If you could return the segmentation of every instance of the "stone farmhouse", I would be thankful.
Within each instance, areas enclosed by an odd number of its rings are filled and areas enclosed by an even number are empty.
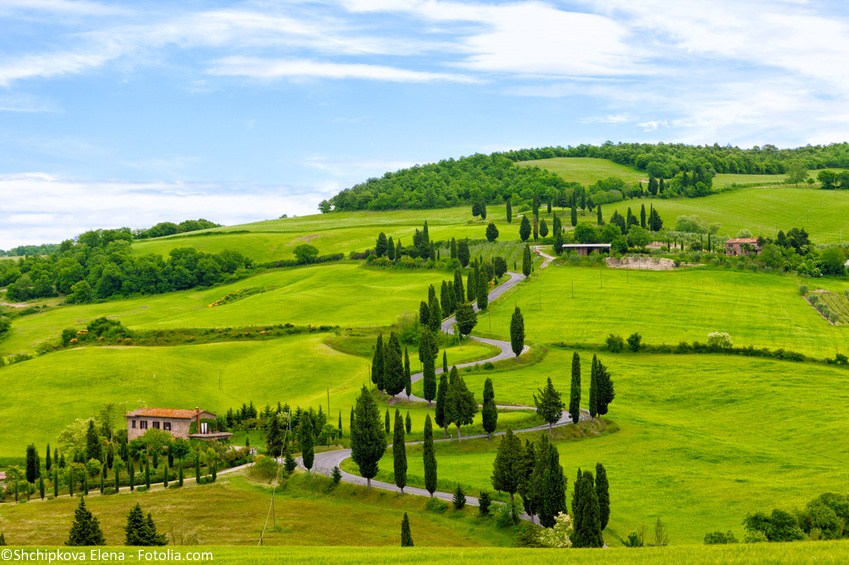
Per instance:
[[[143,435],[150,429],[158,429],[170,433],[174,438],[191,439],[199,439],[207,441],[230,439],[232,433],[215,431],[214,421],[217,415],[198,408],[192,409],[140,408],[127,414],[127,420],[128,440],[131,441]]]

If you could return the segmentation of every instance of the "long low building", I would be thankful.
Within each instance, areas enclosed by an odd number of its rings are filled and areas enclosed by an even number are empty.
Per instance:
[[[562,248],[566,251],[575,251],[580,255],[585,256],[589,255],[593,251],[610,253],[611,244],[607,243],[593,244],[587,243],[585,244],[564,244]]]
[[[128,440],[133,440],[143,435],[150,429],[158,429],[170,433],[174,438],[193,439],[199,439],[207,441],[229,439],[233,433],[216,431],[214,425],[217,415],[199,408],[191,409],[141,408],[127,414]],[[194,424],[194,430],[192,433],[192,424]]]

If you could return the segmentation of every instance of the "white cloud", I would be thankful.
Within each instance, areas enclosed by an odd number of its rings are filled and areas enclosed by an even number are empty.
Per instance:
[[[357,79],[396,82],[430,82],[439,81],[443,82],[474,83],[479,81],[475,78],[460,74],[416,71],[380,65],[348,63],[332,63],[308,60],[286,59],[267,59],[255,57],[233,56],[214,61],[207,71],[210,75],[225,76],[234,76],[268,80],[284,78],[295,79],[323,78],[334,79]]]
[[[620,124],[634,121],[634,117],[627,113],[619,113],[617,114],[611,114],[603,116],[593,116],[582,119],[580,123],[589,124],[597,123],[606,124]]]
[[[414,166],[417,162],[400,160],[356,160],[334,159],[323,156],[311,156],[303,161],[304,166],[326,172],[336,177],[351,179],[356,182],[375,175],[381,175],[387,171],[394,171]]]
[[[43,113],[41,112],[53,113],[61,111],[59,106],[52,100],[43,97],[20,94],[7,94],[5,95],[0,95],[0,112]]]
[[[73,237],[89,229],[122,227],[141,228],[166,220],[174,221],[202,217],[227,225],[231,225],[278,217],[284,213],[300,215],[317,213],[317,203],[339,189],[334,185],[320,189],[300,189],[284,186],[227,186],[213,183],[121,182],[89,182],[64,179],[43,172],[0,176],[0,249],[7,249],[22,244],[56,242]]]

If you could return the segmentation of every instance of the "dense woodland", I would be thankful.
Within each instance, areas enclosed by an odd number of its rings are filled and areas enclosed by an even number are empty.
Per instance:
[[[849,167],[849,143],[781,149],[771,145],[746,149],[728,146],[693,146],[681,144],[606,144],[599,146],[553,147],[521,150],[485,155],[479,154],[390,172],[346,189],[328,200],[322,201],[318,208],[325,213],[331,211],[442,208],[467,203],[529,200],[536,196],[543,201],[565,206],[576,189],[585,189],[595,203],[607,203],[642,194],[645,189],[660,197],[698,197],[711,193],[712,178],[716,173],[785,174],[796,168],[819,169],[830,167]],[[603,179],[588,188],[566,180],[553,173],[534,167],[517,167],[514,163],[555,157],[586,157],[603,158],[644,171],[648,179],[658,179],[655,191],[648,186],[628,186],[620,178]]]

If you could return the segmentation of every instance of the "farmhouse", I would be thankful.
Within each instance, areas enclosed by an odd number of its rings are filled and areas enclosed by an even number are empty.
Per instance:
[[[726,250],[726,255],[732,256],[749,255],[753,253],[756,255],[761,251],[758,245],[758,240],[755,238],[734,238],[726,240],[725,244]]]
[[[158,429],[168,432],[175,438],[192,439],[199,439],[207,441],[230,439],[232,433],[215,431],[216,414],[197,408],[192,410],[180,409],[152,408],[141,408],[127,414],[128,441],[144,435],[149,429]]]
[[[610,253],[611,244],[607,243],[597,244],[591,244],[587,243],[585,244],[564,244],[563,249],[567,251],[575,251],[582,256],[588,256],[592,251],[597,251],[600,253],[605,252]]]

